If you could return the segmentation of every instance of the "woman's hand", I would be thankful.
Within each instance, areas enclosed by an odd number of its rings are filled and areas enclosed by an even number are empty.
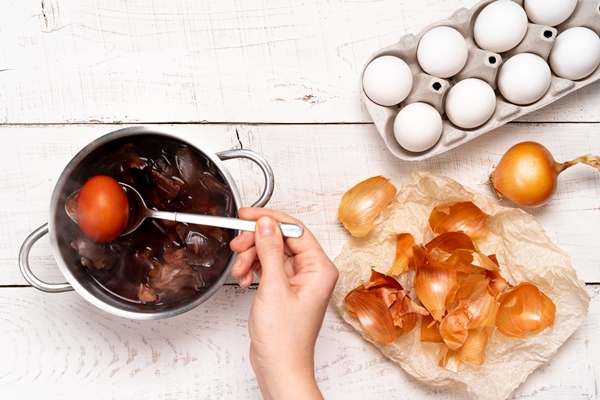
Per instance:
[[[283,238],[277,222],[303,223],[287,215],[273,210],[258,208],[242,208],[239,212],[240,218],[257,220],[256,233],[244,232],[230,243],[232,250],[239,253],[231,273],[243,288],[249,286],[252,282],[254,271],[260,276],[258,291],[253,303],[249,318],[249,331],[251,340],[250,360],[265,399],[319,399],[321,395],[314,378],[314,348],[332,292],[338,277],[337,269],[327,256],[313,234],[305,227],[301,238]]]

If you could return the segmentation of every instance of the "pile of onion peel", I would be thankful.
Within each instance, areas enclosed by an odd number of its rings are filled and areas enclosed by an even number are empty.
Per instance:
[[[387,344],[392,342],[398,337],[406,334],[414,328],[418,321],[418,314],[426,315],[430,313],[424,308],[416,304],[409,296],[410,292],[404,289],[396,279],[376,271],[372,268],[369,282],[358,286],[347,294],[344,300],[344,304],[352,316],[358,318],[365,331],[376,341]]]
[[[498,197],[506,197],[518,205],[525,207],[538,207],[548,203],[556,191],[559,174],[576,164],[580,163],[588,165],[600,170],[600,156],[585,155],[563,163],[557,163],[549,150],[541,144],[533,141],[527,141],[516,144],[508,149],[490,175],[490,182]]]
[[[338,218],[353,237],[362,237],[367,235],[376,226],[374,222],[384,209],[388,206],[395,196],[397,191],[396,187],[391,183],[389,179],[382,176],[375,176],[364,180],[348,190],[342,197],[340,205],[338,209]]]
[[[430,216],[429,224],[436,237],[424,244],[416,244],[413,236],[407,232],[396,235],[396,255],[391,267],[385,275],[373,269],[370,281],[350,291],[344,299],[344,305],[374,341],[386,344],[393,342],[398,336],[405,335],[416,326],[418,316],[421,315],[420,338],[422,342],[441,343],[438,355],[438,365],[456,373],[462,362],[481,366],[485,361],[485,353],[488,341],[496,329],[506,336],[520,338],[553,325],[556,309],[554,303],[533,284],[525,282],[513,287],[502,277],[496,256],[484,254],[478,250],[475,241],[485,238],[488,233],[487,221],[491,218],[470,201],[445,204],[435,207]],[[417,298],[414,302],[409,296],[410,292],[404,289],[394,277],[410,270],[414,271],[414,291]]]

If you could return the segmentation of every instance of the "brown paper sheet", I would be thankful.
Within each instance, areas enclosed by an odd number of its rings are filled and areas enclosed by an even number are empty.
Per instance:
[[[416,172],[409,183],[404,186],[379,218],[380,224],[364,238],[350,238],[335,261],[340,277],[333,294],[334,301],[346,321],[407,372],[423,382],[438,386],[448,386],[466,391],[471,398],[486,400],[504,399],[538,367],[551,359],[558,349],[586,318],[590,299],[584,282],[580,281],[571,265],[570,257],[550,241],[541,225],[529,214],[520,209],[505,207],[481,194],[471,191],[449,178],[424,172]],[[435,206],[454,201],[472,201],[485,212],[493,216],[489,220],[490,233],[485,239],[475,243],[484,254],[496,254],[501,267],[501,274],[510,283],[531,282],[552,299],[556,306],[555,325],[540,332],[521,338],[508,338],[496,330],[488,343],[485,362],[481,367],[462,363],[457,374],[438,366],[437,358],[440,344],[435,343],[421,343],[419,339],[419,326],[407,335],[388,345],[372,341],[362,329],[357,319],[350,316],[343,305],[343,299],[349,291],[368,280],[372,265],[379,272],[385,273],[391,265],[395,254],[395,233],[410,232],[418,243],[424,243],[434,237],[427,223],[430,212]],[[399,277],[400,284],[412,291],[412,276],[410,272]]]

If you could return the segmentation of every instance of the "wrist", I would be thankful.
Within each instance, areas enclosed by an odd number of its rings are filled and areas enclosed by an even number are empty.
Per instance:
[[[288,400],[321,399],[323,398],[316,382],[314,371],[314,365],[313,361],[293,359],[293,357],[282,357],[279,362],[274,362],[272,357],[269,362],[266,360],[261,360],[252,349],[251,345],[250,361],[255,374],[262,394],[265,400],[275,400],[284,399]]]
[[[302,370],[296,369],[285,372],[280,370],[275,374],[268,374],[255,370],[256,377],[262,394],[265,400],[276,400],[283,399],[288,400],[323,399],[322,395],[316,381],[313,370]]]

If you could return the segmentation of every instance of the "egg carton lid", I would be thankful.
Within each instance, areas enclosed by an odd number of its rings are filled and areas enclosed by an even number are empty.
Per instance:
[[[550,87],[543,97],[534,103],[525,106],[513,104],[502,97],[497,91],[496,76],[503,62],[516,54],[525,53],[533,53],[547,60],[557,35],[567,29],[574,27],[586,27],[600,36],[600,0],[579,0],[574,11],[566,21],[555,27],[540,25],[529,22],[527,32],[523,40],[514,48],[504,53],[496,53],[480,49],[475,43],[472,32],[474,23],[480,11],[489,4],[499,0],[483,0],[470,9],[462,8],[455,11],[450,17],[428,25],[417,35],[409,34],[402,36],[398,42],[373,53],[366,63],[361,74],[360,83],[362,98],[377,129],[389,150],[399,159],[411,161],[423,160],[450,150],[521,116],[539,109],[563,97],[568,94],[600,79],[600,67],[584,79],[574,81],[558,77],[552,71]],[[444,79],[429,75],[422,70],[417,60],[417,47],[420,39],[428,30],[439,26],[446,26],[456,29],[464,36],[468,47],[468,57],[466,65],[458,74],[448,79]],[[488,83],[496,92],[496,108],[490,119],[483,125],[473,129],[462,129],[451,123],[445,115],[444,104],[446,94],[453,85],[467,78],[478,78]],[[408,97],[397,106],[382,106],[370,100],[363,89],[362,82],[363,72],[373,59],[387,55],[396,56],[407,63],[413,75],[413,85]],[[415,153],[402,148],[395,139],[393,128],[395,118],[401,108],[413,102],[424,102],[430,104],[442,115],[443,125],[441,138],[433,147],[423,152]],[[522,6],[524,0],[512,0]]]

